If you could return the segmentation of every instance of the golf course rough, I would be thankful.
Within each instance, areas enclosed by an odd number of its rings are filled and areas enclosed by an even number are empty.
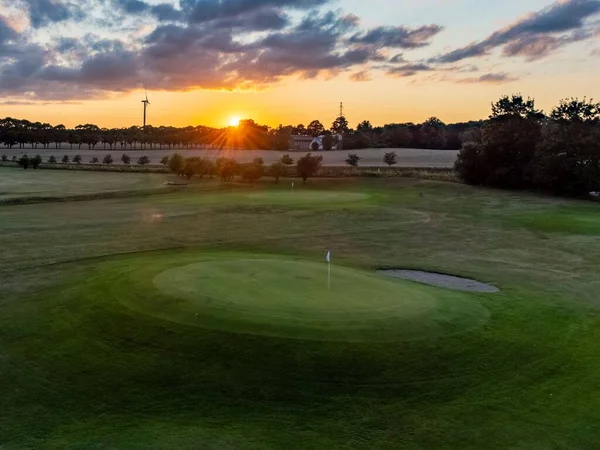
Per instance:
[[[388,278],[375,273],[333,265],[329,289],[326,263],[288,257],[229,253],[184,254],[173,253],[121,258],[102,264],[90,288],[96,291],[108,290],[110,296],[137,312],[182,324],[235,333],[322,341],[383,342],[433,339],[466,331],[482,325],[489,317],[489,312],[480,304],[475,296]]]

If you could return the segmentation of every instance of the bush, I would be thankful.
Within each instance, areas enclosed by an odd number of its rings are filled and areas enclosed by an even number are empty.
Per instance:
[[[164,166],[168,166],[169,162],[169,156],[165,156],[161,159],[160,164]]]
[[[294,163],[294,159],[290,157],[290,155],[289,154],[285,154],[281,159],[280,162],[285,166],[292,166]]]
[[[169,158],[168,159],[168,168],[171,173],[174,173],[178,175],[181,175],[183,171],[184,165],[184,159],[181,154],[177,153],[176,153]]]
[[[7,155],[3,154],[1,158],[2,163],[3,162],[7,162],[8,160],[8,159]]]
[[[81,155],[77,155],[73,158],[73,162],[76,164],[81,164],[82,160],[82,159]]]
[[[239,165],[235,160],[227,158],[219,158],[216,163],[217,170],[218,176],[224,181],[231,181],[234,177],[239,171]]]
[[[464,181],[471,184],[484,185],[502,188],[515,189],[532,187],[532,163],[535,153],[535,148],[541,137],[541,113],[535,109],[534,101],[529,99],[525,102],[521,96],[513,96],[512,98],[504,97],[492,106],[492,112],[489,123],[483,128],[482,143],[466,142],[461,151],[454,167]]]
[[[113,159],[111,155],[112,154],[106,154],[102,161],[103,164],[110,165],[113,163]]]
[[[585,100],[570,99],[561,101],[560,105],[553,110],[552,115],[553,122],[546,124],[542,131],[542,138],[537,147],[532,168],[536,187],[550,191],[555,194],[579,195],[587,195],[591,192],[600,191],[600,130],[598,126],[600,119],[600,104],[594,104]]]
[[[322,156],[312,156],[310,152],[307,155],[299,159],[297,165],[297,174],[303,181],[303,183],[306,183],[307,179],[316,175],[320,168],[322,164],[323,158]]]
[[[30,159],[30,163],[34,170],[37,170],[39,166],[42,162],[42,159],[40,155],[39,154],[34,157]]]
[[[90,162],[92,164],[97,164],[99,163],[99,159],[97,157],[93,157]]]
[[[485,182],[485,173],[487,173],[489,169],[479,170],[485,158],[483,156],[483,148],[482,144],[474,142],[466,142],[459,153],[455,165],[455,170],[464,182],[473,185],[483,185]]]
[[[258,165],[263,166],[264,164],[264,159],[261,157],[256,157],[258,158],[254,158],[253,163],[254,165]]]
[[[23,155],[18,161],[19,166],[23,168],[25,170],[27,170],[30,164],[30,160],[28,156],[27,155]]]
[[[15,155],[13,155],[12,160],[12,162],[18,162],[17,156]]]
[[[260,164],[253,163],[243,166],[241,174],[243,180],[251,183],[259,180],[264,174],[264,166]]]
[[[57,161],[55,157],[56,156],[51,155],[48,160],[48,164],[56,164],[57,162]]]
[[[131,161],[131,157],[130,156],[126,154],[122,154],[121,161],[126,165],[130,165]]]
[[[311,145],[311,150],[316,152],[317,150],[318,152],[320,148],[318,143],[317,142],[313,142]]]
[[[352,167],[358,167],[361,157],[356,154],[351,154],[353,153],[349,154],[347,160],[346,158],[346,163]]]
[[[271,165],[268,170],[268,174],[274,178],[276,183],[279,183],[279,179],[285,175],[286,173],[286,167],[284,163],[280,162],[276,162]]]
[[[385,153],[383,160],[383,162],[389,166],[390,167],[397,164],[397,156],[396,152],[388,152],[390,153]]]
[[[68,155],[64,155],[62,159],[62,163],[64,164],[68,164],[70,160]]]
[[[144,166],[149,164],[150,163],[150,159],[146,156],[144,155],[138,159],[137,164],[140,165]]]

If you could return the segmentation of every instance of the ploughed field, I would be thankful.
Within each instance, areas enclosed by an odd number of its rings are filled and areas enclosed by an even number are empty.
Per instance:
[[[266,181],[254,186],[205,180],[178,192],[156,193],[168,177],[128,174],[90,173],[61,182],[62,172],[1,170],[12,177],[10,199],[29,198],[36,183],[55,193],[39,204],[0,205],[0,387],[0,447],[8,449],[120,448],[344,449],[594,448],[600,439],[600,353],[596,350],[600,337],[600,217],[597,204],[408,179],[312,180],[304,187],[296,180]],[[471,292],[386,276],[377,269],[412,269],[465,277],[494,286],[499,292]],[[120,191],[120,198],[96,199],[99,191]],[[67,201],[73,191],[81,193],[77,201]],[[331,268],[324,258],[331,251]]]

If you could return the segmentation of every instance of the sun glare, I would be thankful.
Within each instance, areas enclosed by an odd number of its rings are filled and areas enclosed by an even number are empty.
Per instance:
[[[240,120],[240,119],[241,118],[233,116],[235,117],[231,117],[229,123],[230,126],[235,127],[239,126]]]

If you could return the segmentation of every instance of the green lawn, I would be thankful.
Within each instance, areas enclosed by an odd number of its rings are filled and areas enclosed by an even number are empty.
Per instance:
[[[434,449],[594,449],[600,440],[600,353],[599,208],[596,204],[406,179],[366,180],[311,180],[308,186],[266,183],[229,192],[193,192],[93,201],[0,206],[0,448],[4,449]],[[494,284],[501,292],[494,294],[461,293],[374,275],[376,267],[416,268],[455,274]],[[329,249],[333,255],[332,290],[327,289],[324,256]]]
[[[24,170],[11,167],[0,167],[0,200],[25,199],[44,197],[60,197],[122,191],[131,191],[161,188],[167,179],[164,175],[135,173],[87,172],[68,170]]]

